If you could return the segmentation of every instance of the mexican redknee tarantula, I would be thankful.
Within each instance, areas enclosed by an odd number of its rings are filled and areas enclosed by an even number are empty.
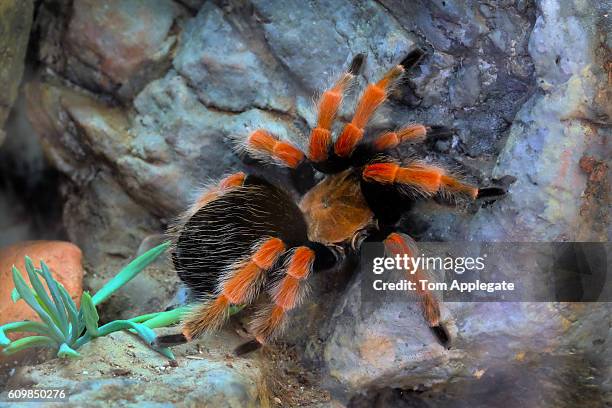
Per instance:
[[[306,291],[306,281],[311,273],[329,269],[343,260],[347,251],[357,253],[363,240],[382,242],[388,255],[412,255],[414,248],[412,239],[395,229],[398,220],[415,198],[442,195],[462,195],[474,200],[486,192],[462,181],[439,166],[399,156],[398,145],[426,140],[431,129],[421,124],[410,124],[396,131],[388,131],[366,140],[363,131],[373,114],[385,101],[406,69],[401,65],[394,66],[376,82],[368,85],[358,100],[352,120],[345,125],[337,138],[332,136],[332,128],[344,95],[363,65],[364,56],[359,53],[334,85],[324,92],[319,99],[317,125],[311,132],[306,152],[262,129],[254,130],[242,144],[242,148],[254,158],[301,172],[309,165],[326,176],[296,203],[289,194],[260,177],[238,173],[229,175],[201,195],[174,229],[173,263],[181,279],[202,300],[185,319],[181,333],[159,337],[157,343],[161,346],[183,343],[222,326],[228,318],[231,305],[248,305],[262,294],[267,295],[267,305],[255,313],[249,329],[255,338],[236,349],[238,354],[254,350],[277,336],[286,322],[288,312],[299,305]],[[451,339],[441,323],[438,299],[429,291],[420,291],[419,296],[425,321],[444,345]],[[422,279],[417,271],[407,276],[412,280]]]

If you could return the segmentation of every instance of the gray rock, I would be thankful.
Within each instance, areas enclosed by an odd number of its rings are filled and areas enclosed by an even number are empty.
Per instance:
[[[599,91],[607,76],[601,71],[595,51],[598,46],[598,33],[593,27],[603,29],[598,23],[598,14],[579,2],[559,8],[557,3],[544,2],[540,6],[540,13],[530,39],[529,49],[536,68],[539,91],[519,111],[511,128],[509,138],[493,172],[493,178],[509,175],[517,178],[506,199],[487,209],[481,210],[473,219],[467,231],[466,237],[473,240],[602,241],[609,239],[608,221],[583,217],[583,210],[593,198],[583,194],[588,188],[588,176],[580,167],[581,158],[591,156],[605,162],[611,153],[604,140],[611,135],[606,127],[596,125],[602,121],[609,123],[611,116],[603,114],[607,108],[601,106]],[[599,207],[607,205],[605,199],[594,204]],[[606,183],[605,178],[598,183]]]
[[[226,20],[221,9],[208,2],[200,10],[197,16],[186,24],[182,34],[181,46],[174,59],[174,67],[188,82],[195,91],[200,101],[208,106],[223,110],[242,111],[255,107],[285,112],[289,110],[294,104],[293,96],[295,92],[278,63],[267,55],[258,55],[257,51],[249,47],[252,39],[246,38]]]
[[[28,0],[24,1],[8,0],[0,3],[0,57],[2,61],[0,68],[0,88],[2,92],[0,96],[0,146],[4,140],[5,134],[3,128],[16,97],[24,69],[24,64],[32,20],[34,6],[32,1]]]
[[[464,152],[471,158],[475,158],[490,170],[505,138],[508,126],[515,114],[533,90],[533,65],[527,52],[527,43],[535,19],[533,6],[529,5],[519,10],[519,5],[508,1],[503,7],[462,1],[421,1],[407,2],[383,0],[385,7],[404,27],[409,28],[424,40],[422,46],[431,54],[410,75],[418,101],[409,109],[398,109],[393,116],[393,124],[399,125],[412,121],[449,126],[456,129],[460,142],[451,152],[458,156],[457,152]],[[505,38],[496,46],[490,37],[499,38]],[[462,164],[467,165],[465,158],[458,157]]]
[[[70,175],[72,183],[64,187],[65,200],[63,214],[63,223],[70,241],[77,242],[83,252],[88,272],[84,278],[86,288],[95,292],[117,273],[134,257],[141,242],[148,235],[161,232],[164,228],[159,219],[142,207],[112,176],[114,162],[102,167],[93,167],[93,161],[101,159],[106,152],[121,161],[130,146],[122,143],[112,144],[110,138],[104,146],[80,145],[78,141],[86,140],[89,136],[94,138],[111,137],[126,137],[124,116],[89,97],[63,87],[30,83],[27,92],[30,108],[29,116],[34,128],[43,139],[45,152],[55,166]],[[137,277],[119,292],[105,308],[105,315],[124,317],[161,310],[172,296],[177,282],[176,276],[168,265],[160,264]],[[120,150],[105,151],[110,145]]]
[[[493,387],[494,378],[498,378],[498,388],[509,387],[512,382],[519,381],[524,392],[518,394],[515,388],[499,391],[499,395],[506,395],[518,405],[529,406],[544,392],[553,406],[571,406],[602,403],[606,391],[597,387],[606,378],[608,367],[598,355],[611,352],[607,344],[610,307],[608,303],[565,304],[524,302],[448,302],[443,304],[442,319],[452,338],[450,350],[442,347],[424,322],[418,307],[405,293],[377,292],[375,297],[364,288],[374,281],[368,276],[372,271],[363,269],[336,305],[332,316],[324,330],[329,330],[322,352],[328,380],[326,384],[338,393],[351,395],[387,387],[418,391],[433,388],[436,393],[420,397],[433,403],[446,393],[445,406],[466,406],[483,404],[477,399],[480,393]],[[500,276],[511,282],[519,282],[524,291],[534,287],[543,288],[542,276],[525,276],[526,266],[521,267],[521,262],[538,263],[544,261],[532,256],[498,264],[504,270],[492,270],[489,281],[501,281]],[[580,379],[558,396],[553,392],[558,382],[563,383],[572,377]],[[563,367],[561,371],[552,373],[542,367]],[[462,402],[460,395],[464,395],[470,399]]]
[[[205,0],[178,0],[177,3],[179,3],[183,5],[189,9],[195,12],[200,9],[200,8],[205,2]]]
[[[87,0],[77,0],[69,8],[65,6],[66,29],[65,33],[58,33],[55,39],[56,43],[41,48],[41,58],[49,61],[54,68],[79,85],[97,92],[108,93],[122,99],[130,99],[150,81],[163,75],[171,63],[170,59],[176,43],[176,37],[170,30],[179,11],[171,0],[157,1],[146,6],[138,1],[112,1],[103,3]],[[45,28],[50,31],[57,30],[57,26],[51,25]]]
[[[84,358],[66,361],[54,359],[36,366],[20,367],[9,381],[8,389],[28,387],[65,388],[69,397],[69,402],[51,403],[50,406],[80,407],[84,406],[103,407],[110,403],[126,407],[147,406],[172,406],[191,407],[204,406],[227,407],[252,407],[265,406],[269,404],[263,369],[263,360],[259,358],[242,359],[228,358],[227,353],[240,341],[236,337],[225,333],[209,338],[204,342],[174,348],[177,363],[174,367],[168,359],[152,350],[133,335],[121,331],[94,340],[78,350]]]
[[[457,339],[450,352],[437,345],[415,311],[406,306],[383,301],[379,307],[364,313],[362,308],[360,282],[359,277],[339,302],[330,323],[331,333],[324,343],[324,357],[331,383],[350,394],[370,388],[391,387],[419,390],[430,387],[439,381],[445,385],[433,386],[435,391],[424,395],[414,394],[415,401],[442,406],[480,406],[505,404],[531,406],[545,400],[550,406],[603,405],[610,397],[609,369],[599,356],[611,354],[607,344],[610,307],[607,303],[587,304],[521,303],[447,303],[443,314]],[[607,77],[600,71],[596,53],[598,18],[595,8],[580,2],[572,3],[542,2],[539,6],[538,19],[530,38],[529,51],[535,66],[540,90],[522,106],[511,128],[508,141],[493,172],[494,178],[508,174],[518,178],[507,197],[477,212],[473,218],[437,217],[439,209],[431,206],[432,229],[438,228],[437,236],[450,240],[465,239],[477,241],[547,241],[584,240],[607,241],[609,237],[608,221],[584,215],[585,205],[605,207],[608,202],[605,195],[598,199],[588,195],[593,183],[607,183],[606,175],[596,178],[585,173],[584,157],[594,157],[592,163],[604,163],[608,154],[604,140],[607,130],[596,123],[610,121],[596,96]],[[555,67],[558,54],[564,60],[563,67]],[[494,389],[496,399],[482,398]],[[571,385],[558,394],[559,383]],[[529,361],[541,369],[531,370]],[[551,373],[542,367],[555,367]],[[541,353],[550,349],[550,355]]]
[[[266,40],[273,52],[293,74],[302,83],[312,92],[320,88],[349,63],[353,56],[361,52],[368,54],[370,60],[364,72],[366,78],[375,79],[381,72],[400,62],[416,45],[415,38],[406,31],[375,2],[365,1],[352,2],[343,0],[310,3],[298,1],[254,1],[255,10],[261,17]]]
[[[480,72],[476,61],[466,61],[464,67],[462,67],[450,83],[450,90],[449,94],[450,100],[454,107],[461,107],[475,105],[481,92],[480,86],[481,82],[479,78]]]
[[[153,232],[158,232],[162,230],[158,220],[133,201],[113,179],[105,172],[100,172],[79,189],[78,195],[71,191],[65,204],[63,218],[66,231],[71,241],[79,243],[84,255],[87,273],[84,277],[84,286],[94,294],[135,257],[142,240]],[[144,271],[123,287],[104,306],[101,313],[104,318],[128,318],[138,315],[164,310],[169,300],[173,297],[178,280],[166,256],[162,256],[159,260]]]

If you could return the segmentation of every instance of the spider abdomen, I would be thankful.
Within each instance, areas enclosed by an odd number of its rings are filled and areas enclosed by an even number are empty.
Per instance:
[[[217,290],[222,275],[233,264],[249,256],[256,244],[266,237],[280,238],[289,247],[296,246],[308,241],[306,223],[300,210],[288,194],[259,178],[249,175],[242,186],[227,192],[197,210],[179,230],[173,255],[173,263],[181,280],[199,296],[212,294]]]

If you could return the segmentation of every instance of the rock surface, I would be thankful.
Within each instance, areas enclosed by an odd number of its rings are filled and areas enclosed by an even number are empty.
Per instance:
[[[417,401],[426,401],[437,406],[533,406],[544,400],[548,406],[604,405],[611,397],[609,382],[610,371],[601,356],[609,356],[610,303],[561,304],[545,303],[447,303],[444,314],[456,341],[449,351],[438,345],[429,330],[422,324],[419,312],[390,301],[364,314],[359,277],[336,305],[323,346],[324,358],[332,383],[351,394],[370,388],[427,389],[440,380],[430,393],[413,397]],[[529,40],[529,55],[535,67],[538,90],[519,110],[510,129],[508,140],[492,173],[493,177],[512,176],[516,178],[507,197],[479,210],[473,217],[446,215],[439,217],[440,206],[428,204],[417,208],[425,211],[416,218],[432,224],[424,234],[425,239],[489,241],[606,241],[610,238],[609,214],[600,211],[601,206],[609,208],[609,149],[604,138],[609,137],[609,99],[603,95],[607,75],[602,66],[599,42],[605,26],[595,5],[576,2],[543,1],[538,3],[537,19]],[[573,384],[560,393],[555,390],[560,383]],[[398,405],[402,397],[387,396]],[[484,393],[492,392],[496,397],[483,398]],[[548,373],[543,367],[554,368]]]
[[[73,82],[97,92],[111,93],[119,98],[130,99],[151,80],[162,75],[170,65],[170,58],[177,41],[176,36],[172,34],[174,20],[179,11],[172,1],[168,0],[157,1],[148,6],[138,1],[111,1],[103,3],[91,0],[77,0],[72,3],[70,20],[63,37],[61,47],[57,52],[51,65]],[[47,58],[46,54],[40,57]]]
[[[603,190],[601,198],[587,195],[588,174],[580,167],[581,158],[589,157],[604,163],[609,161],[611,151],[606,139],[610,137],[610,91],[606,89],[607,73],[604,68],[605,58],[599,47],[601,35],[606,31],[605,22],[594,3],[571,2],[561,7],[559,2],[542,1],[539,6],[539,14],[529,41],[529,51],[535,66],[538,90],[518,112],[510,131],[508,140],[493,171],[493,177],[512,176],[516,178],[508,198],[499,204],[479,212],[473,219],[466,235],[470,240],[571,241],[608,241],[612,236],[608,215],[603,210],[601,218],[584,211],[585,207],[609,207],[609,174],[605,174],[593,181],[595,190]],[[598,214],[597,208],[590,208]]]
[[[340,394],[356,395],[365,390],[392,388],[420,391],[432,389],[431,394],[418,397],[440,406],[504,406],[505,401],[512,401],[511,406],[535,406],[539,400],[556,407],[602,406],[609,396],[602,386],[609,374],[609,368],[601,356],[610,354],[609,345],[610,306],[606,303],[565,304],[517,302],[445,303],[443,320],[453,339],[449,351],[440,345],[422,320],[419,309],[412,303],[382,298],[375,306],[361,298],[362,288],[358,279],[349,289],[340,302],[329,325],[330,334],[324,344],[323,355],[330,380],[326,385]],[[560,383],[573,384],[559,393],[556,386]],[[491,398],[481,400],[484,392],[492,392]],[[445,394],[448,401],[439,400]]]
[[[149,348],[136,337],[123,332],[116,332],[89,342],[78,350],[84,358],[75,360],[61,360],[55,359],[39,365],[19,368],[9,381],[7,389],[16,389],[27,387],[64,388],[69,396],[68,402],[49,403],[49,406],[76,407],[88,406],[101,407],[110,404],[127,407],[148,406],[174,406],[191,407],[204,406],[227,407],[248,407],[269,406],[268,393],[263,372],[264,362],[260,358],[236,359],[227,354],[239,343],[239,338],[219,335],[197,345],[193,343],[174,349],[178,364],[172,364],[168,359]]]
[[[2,92],[0,96],[0,146],[4,140],[5,134],[3,128],[17,95],[24,69],[24,65],[34,8],[33,1],[29,0],[7,0],[0,3],[0,58],[2,62],[0,69],[0,88]]]

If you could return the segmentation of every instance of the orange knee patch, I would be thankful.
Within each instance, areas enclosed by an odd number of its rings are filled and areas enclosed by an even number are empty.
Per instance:
[[[230,279],[223,284],[223,294],[231,303],[236,304],[243,303],[248,296],[248,293],[252,288],[253,283],[258,279],[263,271],[254,262],[248,261],[239,269],[238,269]]]
[[[417,141],[424,139],[427,133],[426,127],[420,124],[414,124],[405,127],[401,129],[397,132],[400,142]]]
[[[334,146],[334,150],[337,155],[341,157],[348,157],[353,151],[363,136],[363,129],[358,128],[355,124],[349,123],[344,128],[340,136],[336,142]]]
[[[413,256],[413,252],[408,244],[404,238],[400,234],[396,233],[390,233],[384,241],[385,248],[388,248],[391,253],[396,254],[406,254],[409,256]]]
[[[223,285],[223,295],[227,297],[232,304],[238,304],[247,301],[255,289],[256,282],[258,281],[264,271],[272,267],[282,253],[284,252],[285,248],[283,241],[277,238],[271,238],[261,243],[250,259],[244,262]]]
[[[464,183],[453,177],[445,175],[441,176],[441,182],[442,186],[452,192],[466,194],[472,198],[472,199],[476,199],[478,192],[478,188],[475,187],[466,183]]]
[[[405,142],[418,141],[423,140],[425,137],[427,132],[425,126],[418,124],[414,124],[403,128],[396,132],[388,132],[381,135],[376,138],[373,143],[374,147],[377,151],[381,151],[394,148],[400,144]]]
[[[328,157],[328,153],[329,147],[331,143],[331,133],[329,130],[322,128],[318,127],[312,130],[310,138],[309,151],[309,157],[312,161],[317,162],[325,161]]]
[[[369,84],[366,88],[359,101],[353,118],[351,123],[353,123],[357,128],[362,129],[365,127],[371,116],[374,112],[385,100],[387,96],[386,89],[376,84]]]
[[[381,151],[394,148],[400,144],[400,140],[398,134],[393,132],[387,132],[377,137],[373,143],[374,147],[377,151]]]
[[[400,65],[396,65],[387,72],[383,77],[376,85],[383,89],[388,89],[392,85],[403,75],[404,71],[404,67]]]
[[[394,183],[396,178],[399,167],[396,163],[375,163],[366,166],[362,173],[363,178],[367,181],[377,182],[385,184]]]
[[[280,141],[269,133],[263,130],[256,130],[251,134],[247,140],[249,147],[253,149],[266,154],[281,161],[288,166],[294,168],[303,160],[304,155],[300,150],[288,143]]]
[[[274,301],[277,306],[281,307],[285,310],[292,309],[296,304],[298,299],[299,287],[300,283],[299,279],[289,275],[286,275],[280,282],[274,293]]]
[[[440,312],[438,301],[430,291],[422,289],[419,281],[428,279],[422,270],[407,270],[406,276],[409,281],[415,282],[416,292],[419,296],[421,303],[421,307],[423,315],[428,324],[433,327],[439,324]],[[411,247],[408,240],[398,233],[390,233],[384,241],[385,248],[394,255],[400,255],[405,254],[411,257],[414,256],[414,251]]]
[[[241,172],[237,172],[228,176],[221,180],[219,184],[219,186],[223,189],[228,189],[230,188],[242,186],[246,177],[245,173]]]
[[[228,316],[228,310],[230,303],[229,299],[222,294],[213,301],[198,306],[194,313],[190,315],[184,323],[184,327],[182,332],[185,337],[189,341],[207,331],[211,331],[221,326]]]
[[[382,79],[375,84],[369,84],[366,88],[359,101],[351,123],[355,125],[358,129],[363,129],[376,109],[387,99],[389,89],[403,73],[404,69],[401,65],[397,65],[387,72]]]
[[[307,278],[308,274],[309,274],[315,259],[315,254],[313,250],[307,247],[298,247],[295,251],[290,260],[287,269],[287,275],[291,276],[299,280]]]
[[[254,264],[255,264],[262,269],[268,269],[275,263],[279,256],[283,253],[285,249],[285,245],[281,239],[275,238],[270,238],[261,244],[255,253],[252,258]]]
[[[342,95],[341,90],[332,90],[325,91],[322,95],[319,104],[319,110],[317,126],[319,128],[330,130],[337,112],[342,100]]]
[[[252,148],[269,153],[270,154],[273,152],[275,144],[279,141],[269,133],[263,130],[257,130],[250,134],[247,142]]]
[[[300,150],[293,146],[287,143],[278,141],[273,150],[273,156],[274,156],[283,162],[289,167],[293,168],[297,167],[304,157],[304,154]]]
[[[394,163],[374,163],[365,167],[362,173],[363,178],[368,181],[376,182],[384,184],[396,183],[410,185],[414,186],[429,193],[434,193],[440,188],[441,180],[444,173],[441,169],[432,166],[418,165],[402,167]]]
[[[282,326],[285,315],[285,311],[281,306],[274,305],[266,316],[262,316],[256,319],[253,323],[253,331],[254,331],[256,340],[262,344],[265,344]]]
[[[430,166],[420,166],[411,166],[404,168],[399,168],[396,178],[396,182],[404,184],[414,185],[429,193],[433,193],[439,190],[443,173],[442,169]]]

